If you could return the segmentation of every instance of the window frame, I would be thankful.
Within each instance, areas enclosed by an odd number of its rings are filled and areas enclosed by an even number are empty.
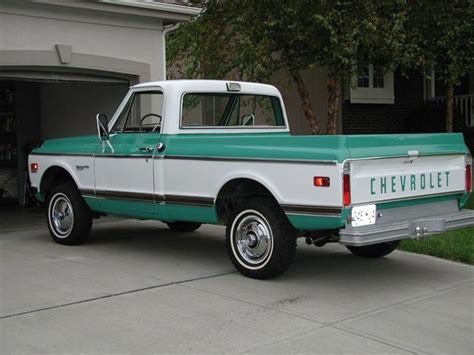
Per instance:
[[[110,122],[112,123],[110,130],[110,134],[117,134],[140,133],[159,133],[161,132],[137,131],[125,131],[125,127],[130,117],[131,112],[134,101],[136,96],[145,94],[150,93],[159,94],[163,95],[163,103],[161,113],[161,127],[163,127],[164,115],[164,109],[165,105],[164,104],[165,96],[163,90],[157,89],[148,89],[146,90],[141,90],[131,91],[131,92],[128,98],[129,99],[125,98],[125,102],[117,116],[117,118]],[[126,120],[121,130],[113,131],[119,122],[121,116],[124,111],[127,111],[126,116],[127,114]]]
[[[182,93],[180,100],[179,115],[179,130],[214,130],[212,131],[221,130],[263,130],[268,129],[283,130],[287,130],[288,126],[281,98],[275,95],[271,95],[251,92],[230,92],[208,91],[187,91]],[[282,125],[269,126],[265,125],[241,126],[243,125],[233,126],[183,126],[183,111],[184,97],[189,94],[200,95],[233,96],[242,96],[246,95],[251,96],[261,96],[270,98],[272,103],[272,108],[276,116],[280,116]],[[278,102],[279,108],[279,115],[275,111],[274,102]]]
[[[355,74],[352,79],[350,90],[350,102],[353,103],[384,104],[395,104],[394,87],[394,71],[386,71],[384,67],[384,75],[383,79],[384,83],[384,88],[374,87],[374,64],[368,64],[369,68],[368,72],[369,82],[369,87],[359,87],[358,84],[359,75]]]

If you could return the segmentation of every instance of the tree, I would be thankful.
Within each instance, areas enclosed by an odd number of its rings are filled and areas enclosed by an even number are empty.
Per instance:
[[[328,124],[326,133],[335,135],[341,94],[341,80],[351,80],[360,65],[370,63],[394,67],[403,59],[404,24],[406,20],[406,13],[402,11],[405,1],[401,0],[328,1],[322,0],[239,0],[194,0],[205,8],[205,12],[193,22],[184,24],[170,38],[169,60],[180,63],[182,71],[187,77],[232,78],[261,81],[268,80],[277,70],[286,70],[296,85],[304,113],[313,134],[321,133],[319,121],[314,112],[302,74],[304,70],[317,66],[328,68]]]
[[[408,36],[407,44],[412,57],[411,67],[417,67],[419,71],[423,71],[427,68],[433,68],[438,79],[442,80],[446,87],[446,131],[453,132],[453,97],[454,87],[464,75],[474,68],[474,3],[470,0],[419,0],[410,2],[407,7],[409,20],[406,26],[406,32]]]

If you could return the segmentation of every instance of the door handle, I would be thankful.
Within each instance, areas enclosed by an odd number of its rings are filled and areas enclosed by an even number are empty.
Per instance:
[[[139,151],[144,152],[154,152],[154,147],[150,146],[146,147],[141,147],[140,146]]]
[[[162,153],[165,149],[166,148],[165,144],[161,143],[159,143],[156,148],[158,153]]]

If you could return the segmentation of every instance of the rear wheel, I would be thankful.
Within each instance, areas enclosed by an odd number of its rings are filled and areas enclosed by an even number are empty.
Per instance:
[[[71,245],[75,245],[83,243],[88,239],[92,225],[92,214],[90,210],[74,183],[66,182],[55,187],[49,195],[48,200],[48,207],[47,212],[48,226],[50,234],[55,241],[60,244]]]
[[[400,244],[400,240],[397,241],[382,243],[365,246],[358,247],[354,246],[346,246],[352,253],[358,256],[374,258],[386,256],[395,250]]]
[[[296,247],[296,232],[279,206],[270,198],[255,197],[244,201],[232,212],[227,222],[226,237],[226,245],[228,253],[235,267],[245,276],[257,279],[267,279],[276,277],[284,273],[290,266],[294,258]]]
[[[173,230],[183,232],[192,232],[200,228],[201,224],[201,223],[178,221],[180,222],[171,222],[167,223],[168,227]]]

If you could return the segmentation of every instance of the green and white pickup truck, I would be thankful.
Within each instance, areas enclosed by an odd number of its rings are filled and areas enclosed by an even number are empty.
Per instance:
[[[401,239],[419,237],[474,225],[474,211],[462,209],[471,191],[471,157],[461,134],[431,134],[296,136],[290,134],[283,101],[280,92],[273,86],[243,82],[182,80],[145,83],[132,87],[110,121],[102,114],[97,115],[98,135],[49,140],[29,155],[30,181],[38,199],[47,203],[47,219],[50,232],[56,242],[70,245],[85,242],[90,232],[93,218],[108,214],[163,221],[173,230],[191,232],[204,223],[225,225],[227,250],[234,265],[244,275],[255,278],[270,278],[282,274],[290,265],[294,257],[297,238],[305,236],[307,242],[320,246],[328,242],[340,242],[356,255],[374,257],[385,256],[395,249]]]

